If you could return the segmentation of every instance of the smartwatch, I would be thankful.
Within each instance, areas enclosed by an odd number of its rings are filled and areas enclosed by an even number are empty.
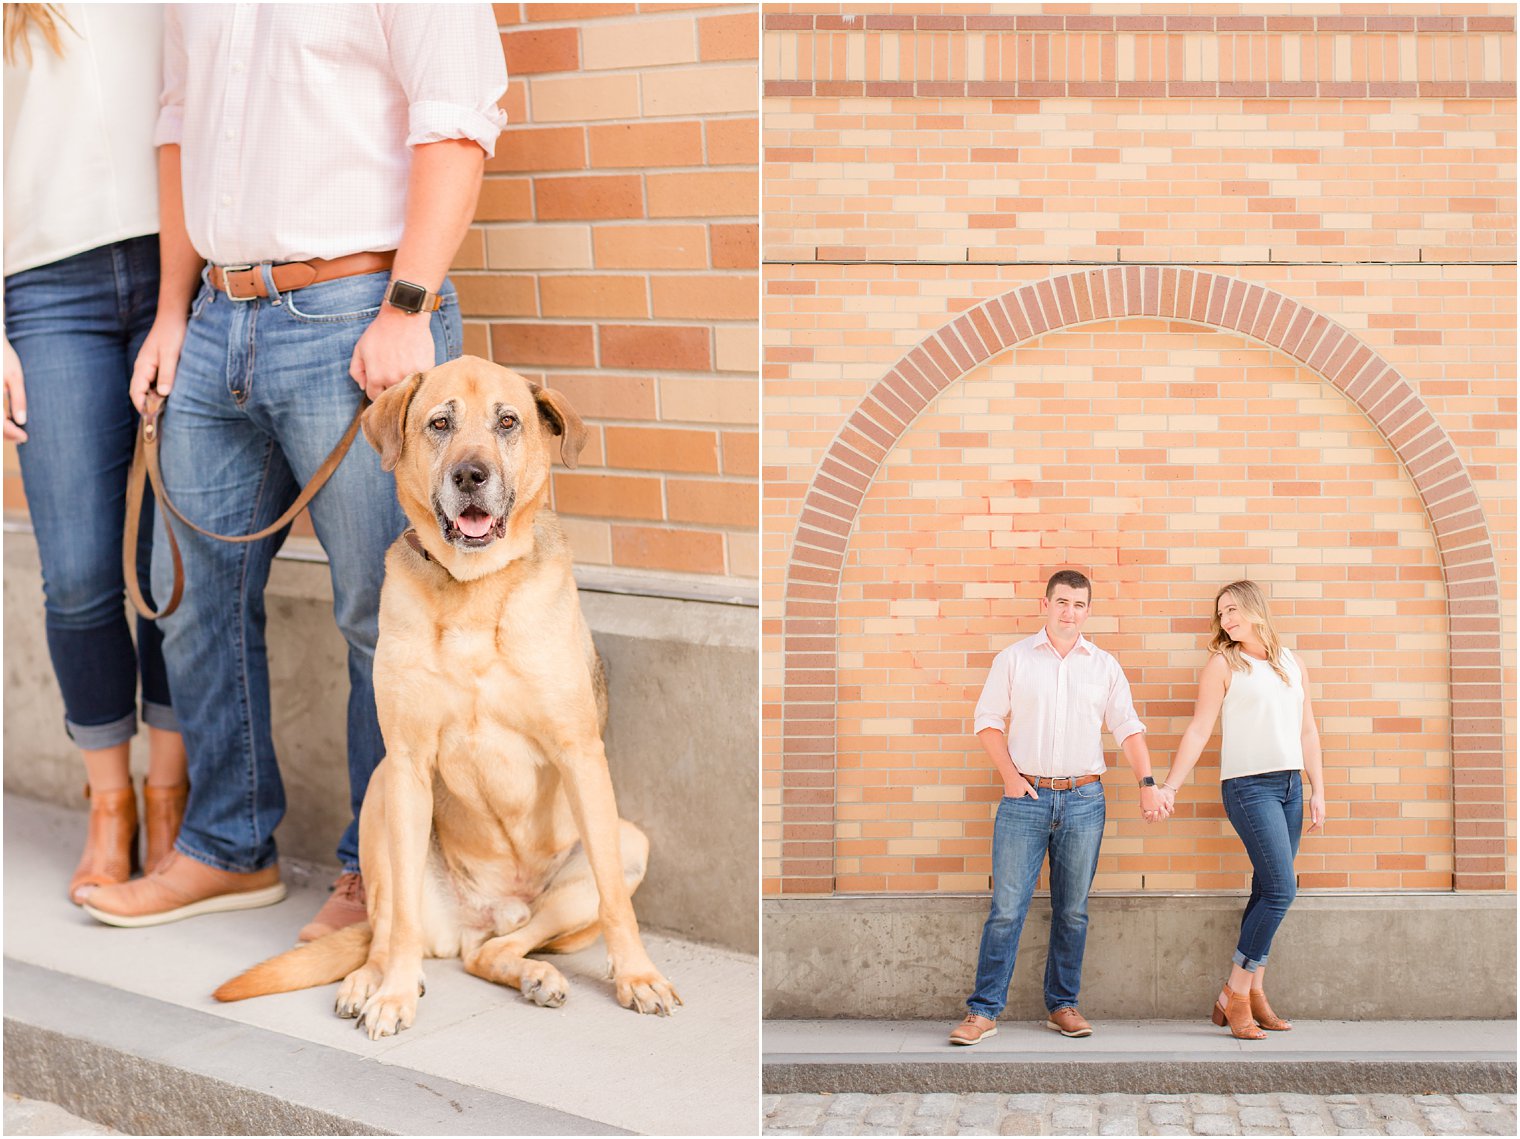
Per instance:
[[[1148,787],[1153,787],[1158,786],[1152,775],[1146,775],[1139,780],[1139,786],[1143,788]]]
[[[441,298],[438,294],[430,293],[421,286],[404,280],[392,280],[384,300],[392,306],[412,315],[437,311],[441,306]]]

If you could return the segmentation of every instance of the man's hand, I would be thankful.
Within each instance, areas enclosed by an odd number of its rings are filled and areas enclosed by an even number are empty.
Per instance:
[[[407,314],[386,304],[357,342],[351,361],[350,375],[370,399],[376,399],[386,390],[413,373],[431,369],[435,362],[435,351],[429,314]]]
[[[186,335],[189,317],[185,314],[167,315],[161,312],[155,319],[135,361],[129,389],[130,398],[139,413],[143,413],[150,385],[160,396],[167,397],[174,384],[178,362]]]
[[[28,437],[22,426],[26,423],[26,400],[22,367],[19,358],[6,337],[4,341],[3,381],[5,405],[5,416],[3,426],[3,438],[19,443],[26,441]]]
[[[1157,786],[1142,786],[1139,793],[1140,805],[1143,816],[1147,822],[1162,821],[1170,815],[1170,808]]]
[[[1013,782],[1005,782],[1005,796],[1011,798],[1019,798],[1026,795],[1032,799],[1038,800],[1038,796],[1033,785],[1015,773]]]
[[[1165,817],[1169,817],[1175,812],[1176,791],[1162,783],[1156,787],[1158,797],[1166,813]]]

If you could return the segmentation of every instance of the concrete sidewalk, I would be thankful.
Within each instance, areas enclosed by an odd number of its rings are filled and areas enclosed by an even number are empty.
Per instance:
[[[758,964],[752,957],[648,933],[650,954],[678,988],[687,1005],[670,1018],[642,1017],[619,1007],[604,976],[603,944],[554,960],[571,982],[571,999],[559,1010],[538,1009],[511,990],[468,976],[457,961],[426,962],[428,989],[413,1029],[375,1043],[331,1012],[336,985],[222,1006],[208,996],[220,981],[294,944],[296,932],[321,903],[329,880],[287,873],[291,896],[277,906],[132,931],[103,927],[66,901],[64,888],[84,833],[84,815],[7,794],[4,809],[5,1090],[59,1104],[72,1112],[132,1133],[529,1134],[754,1134],[758,1127]]]
[[[888,1093],[892,1092],[1169,1093],[1244,1093],[1515,1092],[1516,1021],[1298,1021],[1291,1032],[1273,1033],[1261,1041],[1238,1041],[1200,1016],[1196,1021],[1101,1021],[1090,1038],[1068,1039],[1043,1027],[1043,1021],[1003,1020],[996,1036],[973,1047],[952,1046],[946,1040],[953,1021],[766,1021],[762,1030],[765,1093],[835,1092]]]

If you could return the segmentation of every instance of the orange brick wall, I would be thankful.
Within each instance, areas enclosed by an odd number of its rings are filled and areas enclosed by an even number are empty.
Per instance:
[[[995,776],[970,732],[970,710],[995,651],[1038,628],[1038,598],[1049,570],[1074,564],[1099,582],[1089,633],[1125,663],[1161,771],[1190,715],[1208,610],[1216,585],[1246,574],[1265,584],[1285,635],[1311,668],[1331,783],[1329,832],[1306,837],[1298,868],[1308,888],[1450,888],[1458,849],[1477,888],[1514,885],[1515,376],[1513,10],[1500,7],[1356,8],[1357,30],[1334,25],[1342,9],[1208,8],[1210,27],[1166,28],[1187,9],[1148,6],[1157,89],[1125,88],[1112,60],[1138,58],[1117,37],[1115,7],[1024,8],[1041,28],[966,27],[1008,18],[984,6],[851,9],[797,6],[766,18],[765,170],[764,850],[768,893],[986,889]],[[929,375],[897,362],[956,316],[1030,282],[1123,262],[1195,265],[1291,297],[1380,355],[1440,426],[1476,491],[1498,565],[1503,672],[1483,670],[1484,692],[1504,703],[1484,747],[1503,767],[1453,769],[1453,730],[1469,733],[1479,705],[1451,694],[1471,642],[1466,569],[1482,543],[1455,554],[1433,528],[1429,473],[1402,460],[1408,440],[1329,383],[1326,359],[1312,367],[1223,319],[1175,319],[1152,307],[1115,321],[1066,321],[969,370],[945,356],[946,385],[920,412],[882,395],[862,427],[884,454],[851,465],[839,443],[884,375]],[[1217,753],[1209,752],[1175,819],[1161,829],[1139,821],[1128,776],[1115,774],[1099,888],[1243,889],[1250,871],[1217,801]],[[1239,19],[1295,18],[1300,59],[1329,60],[1312,93],[1262,98],[1224,90],[1220,68],[1281,54],[1237,53]],[[1018,58],[1020,42],[1042,42],[1043,75],[976,89],[954,60]],[[1368,59],[1413,63],[1373,77],[1409,87],[1369,88]],[[921,68],[911,80],[869,72],[889,59]],[[1115,86],[1099,92],[1084,85],[1105,62]],[[835,701],[833,722],[796,718]],[[825,533],[796,546],[799,519]],[[1367,20],[1402,21],[1372,37]],[[1180,41],[1183,73],[1165,74]]]
[[[552,495],[579,562],[668,575],[696,574],[748,580],[758,575],[758,16],[752,7],[673,4],[530,4],[495,5],[511,79],[504,105],[510,121],[489,164],[477,215],[452,272],[465,317],[467,351],[497,360],[568,394],[593,435],[575,472],[556,467]]]

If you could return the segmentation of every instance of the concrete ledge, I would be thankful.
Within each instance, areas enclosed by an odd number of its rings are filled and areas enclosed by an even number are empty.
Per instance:
[[[349,1054],[7,959],[5,963],[4,1079],[6,1091],[56,1103],[71,1112],[132,1134],[417,1135],[436,1134],[629,1134],[622,1129],[432,1076],[410,1079]]]
[[[1260,1042],[1237,1041],[1200,1016],[1187,1021],[1100,1021],[1092,1038],[1071,1041],[1043,1028],[1043,1022],[1003,1020],[997,1036],[969,1049],[949,1045],[944,1038],[955,1021],[768,1021],[764,1029],[763,1090],[770,1094],[809,1092],[1026,1092],[1099,1094],[1295,1092],[1318,1095],[1427,1092],[1515,1091],[1515,1022],[1297,1022],[1292,1032],[1274,1034]]]
[[[1275,939],[1271,960],[1273,1004],[1304,1018],[1361,1020],[1514,1018],[1516,1009],[1516,904],[1514,895],[1301,893]],[[841,897],[764,901],[764,1016],[775,1019],[882,1018],[957,1019],[973,982],[986,896]],[[1245,899],[1234,895],[1094,895],[1091,899],[1081,1005],[1091,1019],[1191,1018],[1206,1010],[1224,979]],[[1005,1017],[1043,1020],[1041,986],[1050,925],[1048,895],[1037,894],[1024,929]]]
[[[426,990],[413,1028],[375,1042],[333,1013],[336,984],[223,1005],[209,996],[219,982],[288,947],[325,895],[325,885],[290,881],[289,897],[268,908],[207,915],[155,928],[117,929],[98,924],[66,900],[64,888],[85,823],[84,814],[7,795],[4,808],[5,1067],[8,1090],[53,1102],[126,1131],[163,1134],[246,1133],[554,1134],[559,1133],[754,1134],[759,1114],[758,961],[752,957],[651,933],[644,936],[650,955],[687,1002],[670,1017],[640,1016],[617,1005],[603,942],[551,958],[570,983],[570,998],[561,1009],[541,1009],[516,991],[469,975],[457,959],[425,961]]]
[[[758,614],[752,607],[582,591],[582,607],[609,671],[610,715],[606,740],[620,811],[649,833],[651,868],[634,901],[641,925],[748,954],[758,952],[758,835],[754,814],[758,800]],[[325,563],[282,557],[275,562],[266,596],[275,740],[289,805],[277,835],[282,856],[332,866],[338,839],[349,818],[345,755],[346,647],[332,619],[329,573]],[[47,653],[35,539],[28,533],[4,534],[4,626],[6,791],[77,808],[84,777],[78,753],[64,734],[62,706]]]

